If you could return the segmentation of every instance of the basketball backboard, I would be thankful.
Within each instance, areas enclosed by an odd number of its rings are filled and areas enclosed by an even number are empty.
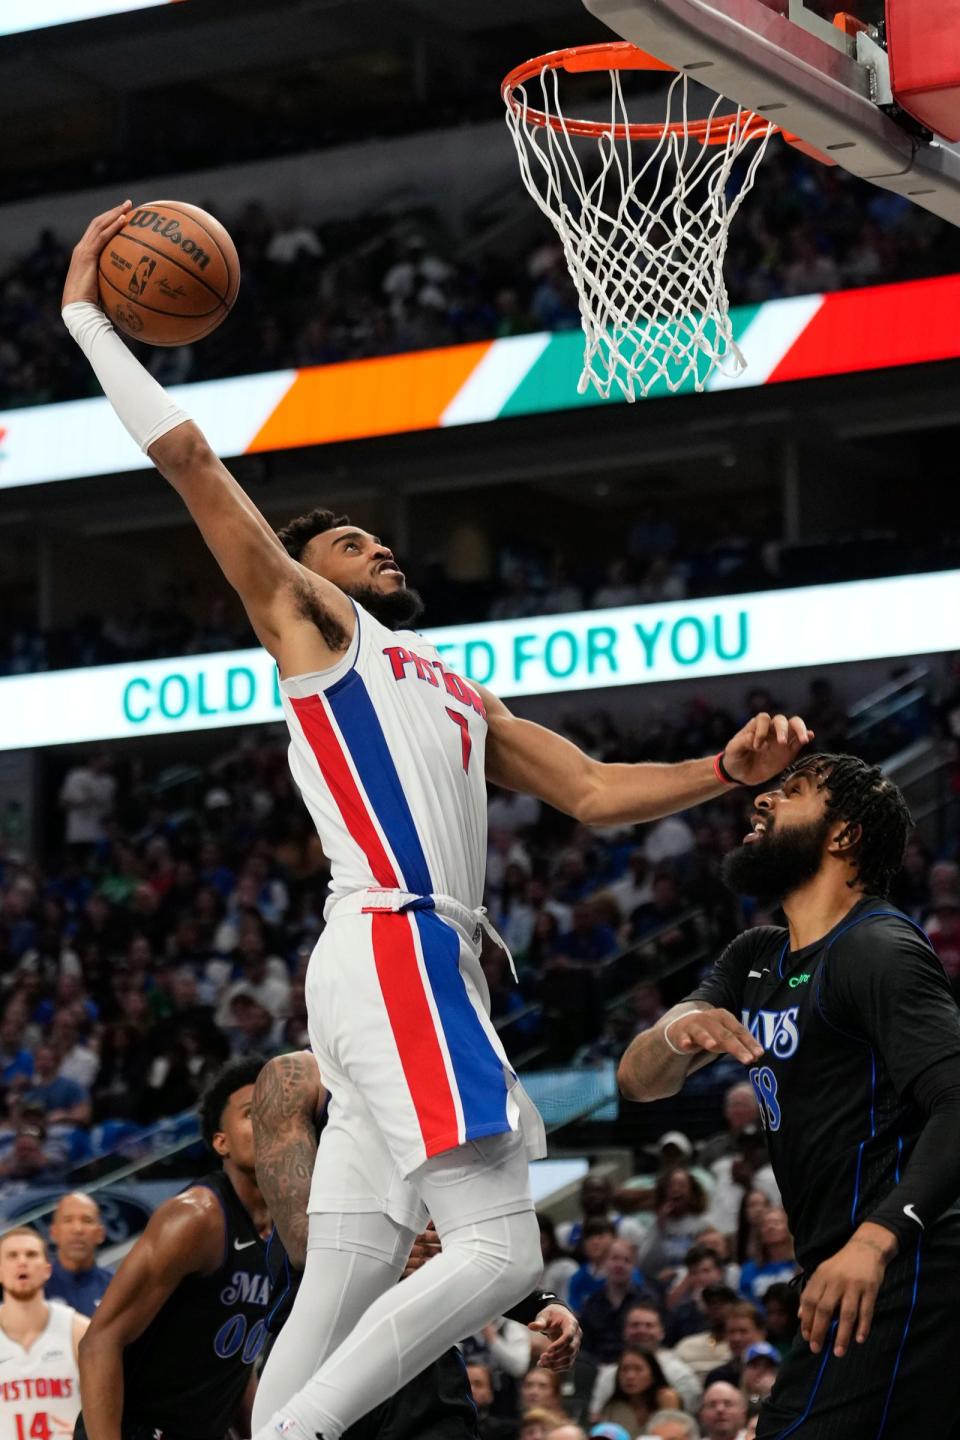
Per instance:
[[[896,106],[882,33],[869,24],[871,13],[843,28],[830,22],[821,3],[815,8],[798,0],[592,0],[583,0],[585,7],[615,33],[707,87],[774,122],[837,165],[960,226],[960,148],[938,138],[913,121]]]

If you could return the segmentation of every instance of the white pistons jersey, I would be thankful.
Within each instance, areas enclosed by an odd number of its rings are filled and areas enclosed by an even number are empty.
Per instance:
[[[358,606],[355,632],[347,653],[329,670],[281,680],[279,689],[290,734],[289,763],[331,865],[331,901],[372,886],[419,895],[447,895],[472,911],[482,902],[486,856],[485,709],[476,690],[446,667],[436,649],[411,631],[392,632]]]
[[[73,1349],[72,1331],[76,1312],[70,1307],[55,1301],[48,1301],[48,1324],[28,1351],[0,1330],[0,1440],[54,1440],[71,1436],[80,1407],[79,1377]]]

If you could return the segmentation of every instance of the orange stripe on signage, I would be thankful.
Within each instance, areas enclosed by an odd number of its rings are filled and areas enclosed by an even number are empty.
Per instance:
[[[249,444],[247,452],[298,447],[437,427],[442,413],[490,348],[492,341],[301,370],[289,390]]]

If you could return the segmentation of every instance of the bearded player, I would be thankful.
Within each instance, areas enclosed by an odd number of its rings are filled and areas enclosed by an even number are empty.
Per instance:
[[[494,695],[448,671],[436,650],[408,629],[422,608],[385,543],[325,511],[313,511],[275,534],[193,424],[131,355],[97,305],[97,256],[124,224],[127,203],[93,221],[74,251],[64,291],[64,319],[129,433],[181,496],[278,669],[293,773],[332,865],[331,895],[306,982],[311,1045],[333,1098],[311,1189],[309,1250],[300,1299],[310,1290],[329,1310],[313,1378],[258,1431],[257,1440],[282,1433],[294,1440],[340,1440],[348,1426],[437,1359],[450,1345],[509,1309],[540,1282],[542,1262],[526,1159],[544,1153],[543,1125],[518,1083],[489,1018],[488,996],[479,961],[486,838],[486,781],[535,795],[585,824],[608,825],[650,820],[718,796],[729,783],[759,783],[782,769],[808,737],[800,718],[758,716],[732,739],[721,756],[671,766],[598,764],[561,737],[512,715]],[[395,1283],[429,1214],[442,1240],[443,1253],[400,1286]]]
[[[687,1075],[725,1051],[750,1064],[771,1158],[802,1268],[801,1333],[785,1360],[757,1428],[759,1440],[798,1434],[808,1440],[907,1440],[960,1434],[960,1307],[957,1303],[960,1257],[960,1018],[939,960],[920,928],[888,903],[889,888],[902,860],[911,821],[902,794],[879,770],[850,755],[821,755],[802,760],[788,770],[777,788],[756,797],[753,829],[724,864],[731,889],[783,907],[788,927],[758,927],[733,940],[699,988],[629,1047],[620,1064],[620,1087],[629,1098],[649,1101],[678,1093]]]

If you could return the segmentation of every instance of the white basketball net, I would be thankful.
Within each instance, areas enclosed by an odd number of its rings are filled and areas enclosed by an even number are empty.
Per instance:
[[[741,109],[724,142],[707,145],[688,130],[688,77],[679,73],[670,82],[665,125],[679,120],[681,127],[647,143],[617,135],[618,127],[630,125],[618,70],[611,70],[611,115],[598,139],[571,134],[561,106],[558,70],[546,67],[538,73],[539,92],[531,105],[525,85],[516,85],[507,100],[507,123],[515,142],[525,187],[561,237],[565,261],[578,293],[585,343],[579,394],[591,384],[606,399],[615,385],[631,403],[660,382],[672,393],[692,380],[701,391],[715,370],[732,378],[747,365],[733,337],[723,270],[730,223],[753,183],[773,127]],[[753,147],[745,170],[734,175],[734,164],[747,146]],[[534,109],[558,123],[559,130],[531,118]],[[707,120],[712,122],[727,102],[718,96]],[[580,155],[596,157],[585,171]]]

